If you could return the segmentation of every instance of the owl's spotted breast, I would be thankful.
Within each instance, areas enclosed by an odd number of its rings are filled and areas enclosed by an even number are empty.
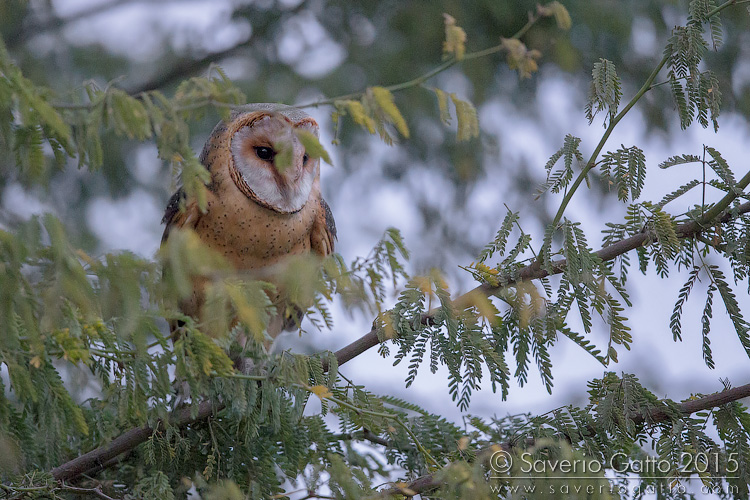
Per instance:
[[[250,270],[276,264],[279,260],[289,255],[295,255],[310,252],[311,231],[320,207],[312,193],[313,201],[307,203],[297,212],[290,214],[279,213],[254,202],[243,194],[231,180],[227,178],[228,172],[215,172],[213,176],[215,189],[220,192],[220,196],[213,192],[209,194],[206,213],[201,216],[196,224],[195,229],[205,243],[225,256],[237,269]]]

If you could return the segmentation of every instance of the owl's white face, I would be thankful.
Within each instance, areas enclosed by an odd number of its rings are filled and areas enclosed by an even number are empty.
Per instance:
[[[318,176],[319,160],[310,158],[294,130],[301,130],[311,133],[318,137],[319,133],[317,122],[299,110],[290,113],[263,110],[238,117],[248,123],[233,133],[230,145],[234,165],[247,187],[262,204],[273,210],[283,213],[294,213],[303,208],[310,196],[314,183]]]

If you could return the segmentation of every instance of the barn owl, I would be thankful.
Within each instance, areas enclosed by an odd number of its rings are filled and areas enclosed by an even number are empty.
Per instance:
[[[265,272],[263,279],[273,282],[273,271],[291,255],[315,254],[324,257],[333,252],[336,235],[335,223],[330,208],[320,195],[320,161],[308,155],[296,132],[305,131],[319,136],[319,128],[315,120],[299,109],[279,104],[251,104],[234,111],[227,122],[220,122],[214,129],[199,158],[211,175],[205,212],[201,212],[195,200],[187,200],[181,188],[169,200],[162,222],[166,224],[161,244],[167,241],[173,228],[191,228],[207,246],[220,253],[238,271]],[[270,299],[276,302],[278,314],[270,322],[267,332],[272,339],[284,329],[294,326],[295,319],[283,315],[286,308],[280,293]],[[180,306],[184,313],[199,320],[204,297],[200,286],[196,286],[191,298],[183,301]],[[286,155],[286,166],[276,158],[281,153]]]

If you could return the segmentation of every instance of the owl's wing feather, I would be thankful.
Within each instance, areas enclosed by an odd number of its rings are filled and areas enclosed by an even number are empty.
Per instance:
[[[171,197],[168,203],[163,217],[161,222],[166,225],[165,227],[161,242],[163,246],[168,238],[170,231],[174,228],[184,228],[195,229],[201,214],[197,202],[194,200],[188,201],[185,193],[183,189],[179,188]]]
[[[310,234],[311,248],[314,253],[322,257],[325,257],[333,253],[335,242],[337,238],[336,227],[332,212],[329,206],[322,197],[319,197],[320,208],[317,212],[317,216],[313,223]],[[276,334],[282,330],[291,330],[299,327],[305,312],[297,306],[292,306],[292,310],[288,310],[281,319],[281,326],[275,326],[278,330]],[[269,333],[271,332],[273,327],[269,327]]]
[[[177,228],[179,229],[184,228],[195,229],[201,213],[196,201],[188,201],[184,190],[180,187],[169,199],[164,215],[161,222],[165,227],[161,241],[161,245],[164,245],[167,240],[172,229]],[[169,322],[170,332],[173,335],[178,328],[184,325],[184,322],[178,320]],[[169,269],[165,269],[166,274]]]
[[[321,196],[320,199],[320,209],[314,222],[311,231],[311,247],[313,251],[323,257],[330,255],[334,250],[335,243],[337,236],[335,221],[331,210],[329,206]]]

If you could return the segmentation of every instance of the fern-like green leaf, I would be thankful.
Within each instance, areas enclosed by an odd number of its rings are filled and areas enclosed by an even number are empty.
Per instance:
[[[636,146],[628,148],[622,147],[614,152],[609,152],[604,155],[601,164],[602,173],[604,178],[610,185],[614,185],[619,199],[627,203],[629,196],[634,200],[639,198],[645,182],[646,170],[645,157],[642,150]]]
[[[750,324],[742,315],[736,296],[726,280],[724,273],[716,265],[709,265],[706,268],[712,279],[712,286],[718,290],[723,301],[727,312],[743,347],[750,357]]]
[[[673,312],[670,318],[670,328],[673,334],[673,341],[682,341],[682,332],[681,319],[683,307],[687,301],[690,293],[700,273],[701,267],[695,266],[690,272],[687,280],[679,292],[677,300],[674,307]]]
[[[716,290],[716,286],[712,283],[708,287],[706,301],[701,319],[702,331],[702,348],[704,363],[711,369],[715,368],[715,364],[713,360],[709,337],[710,329],[710,323],[712,316],[713,294]]]
[[[564,138],[564,143],[562,147],[551,156],[545,166],[547,173],[547,179],[543,185],[537,190],[537,197],[550,189],[554,194],[563,191],[571,181],[573,176],[573,167],[574,159],[579,166],[584,160],[583,156],[579,149],[581,139],[569,134]],[[560,158],[564,158],[564,166],[556,171],[551,170]]]
[[[590,125],[598,113],[602,111],[607,111],[607,118],[603,124],[605,129],[616,115],[622,94],[620,79],[616,72],[615,65],[610,61],[606,59],[601,59],[594,64],[592,71],[592,81],[587,102],[585,109],[586,116]]]
[[[659,164],[659,168],[664,169],[677,165],[689,163],[698,163],[702,161],[700,157],[695,155],[689,154],[684,154],[671,157],[664,161]]]
[[[742,194],[742,190],[736,186],[736,180],[731,169],[726,161],[717,150],[711,147],[706,147],[706,150],[713,159],[707,163],[709,165],[726,185],[728,189],[739,195]]]
[[[482,263],[491,258],[496,251],[500,256],[504,255],[506,245],[514,224],[518,221],[519,217],[518,213],[509,210],[504,219],[493,241],[488,244],[481,252],[478,258],[478,262]]]

